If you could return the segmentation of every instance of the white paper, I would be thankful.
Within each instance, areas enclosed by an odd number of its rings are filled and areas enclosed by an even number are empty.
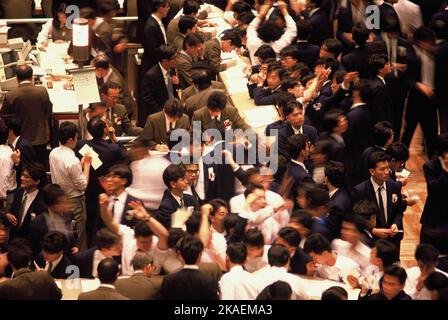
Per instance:
[[[405,169],[400,170],[402,171],[397,171],[396,173],[397,177],[408,178],[411,172]]]
[[[77,100],[77,104],[86,104],[100,102],[100,98],[94,69],[90,68],[82,71],[82,69],[72,73],[73,75],[73,83],[75,91],[75,95]]]
[[[271,123],[277,121],[279,117],[277,112],[273,104],[268,106],[258,106],[252,109],[246,110],[243,111],[243,116],[248,124],[255,128],[266,126]]]
[[[79,151],[79,153],[83,156],[85,156],[87,154],[91,156],[92,158],[92,162],[91,164],[94,170],[97,170],[102,164],[102,162],[99,157],[98,153],[95,152],[89,145],[85,144]]]

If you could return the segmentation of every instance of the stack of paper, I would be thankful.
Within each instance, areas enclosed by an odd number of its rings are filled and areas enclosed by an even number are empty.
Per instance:
[[[92,167],[96,170],[102,165],[102,161],[99,159],[99,155],[88,145],[86,143],[79,151],[79,152],[82,156],[89,155],[91,158],[92,156]]]
[[[268,106],[259,106],[255,108],[243,111],[243,114],[246,121],[252,128],[257,128],[261,127],[266,126],[271,123],[277,121],[279,117],[277,112],[273,104]]]

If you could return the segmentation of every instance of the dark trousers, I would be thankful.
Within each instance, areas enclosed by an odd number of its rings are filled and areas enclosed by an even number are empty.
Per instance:
[[[448,255],[448,225],[440,225],[442,226],[434,227],[422,226],[420,234],[420,243],[425,243],[433,245],[439,252],[439,254]]]
[[[46,170],[49,171],[49,153],[47,149],[47,144],[42,144],[44,145],[33,145],[33,149],[35,150],[37,158],[36,161],[44,165]]]
[[[440,132],[441,134],[446,133],[448,132],[448,97],[443,100],[445,101],[439,101],[438,109],[439,113],[440,128]]]
[[[402,142],[408,147],[409,147],[417,125],[420,124],[423,132],[428,157],[431,158],[436,154],[436,141],[438,129],[437,114],[436,103],[434,99],[430,99],[419,92],[412,90],[409,96],[405,119],[406,125],[402,139]]]

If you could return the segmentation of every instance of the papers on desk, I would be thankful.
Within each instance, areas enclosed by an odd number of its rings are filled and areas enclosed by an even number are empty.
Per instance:
[[[74,279],[59,279],[55,280],[57,286],[61,289],[62,293],[62,300],[77,300],[80,293],[92,291],[97,289],[100,285],[100,281],[97,279],[86,279],[76,278]]]
[[[271,123],[277,121],[279,117],[277,111],[273,105],[267,106],[257,106],[256,108],[243,111],[243,116],[247,123],[253,128],[257,128],[261,127],[266,126]]]
[[[207,19],[221,18],[223,14],[222,13],[222,12],[217,11],[213,11],[209,13],[208,12]]]
[[[303,276],[299,276],[301,279],[305,286],[304,291],[309,295],[310,299],[315,300],[320,300],[323,292],[329,288],[334,286],[338,286],[343,288],[347,291],[348,295],[348,300],[358,300],[358,297],[360,290],[351,288],[345,284],[329,280],[325,280],[320,278],[312,278]]]
[[[102,165],[102,161],[99,158],[99,156],[89,145],[85,144],[79,151],[79,153],[83,156],[85,156],[87,154],[91,156],[92,158],[92,167],[96,170]]]
[[[76,98],[74,90],[63,90],[47,89],[51,101],[53,105],[53,113],[78,113],[79,108],[76,102]]]
[[[75,90],[76,99],[78,104],[85,104],[99,102],[101,101],[99,95],[98,87],[94,68],[88,68],[84,69],[79,69],[71,71],[73,78],[73,83]]]

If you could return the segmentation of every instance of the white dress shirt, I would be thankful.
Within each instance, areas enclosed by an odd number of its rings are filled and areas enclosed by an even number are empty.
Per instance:
[[[286,268],[282,267],[266,266],[266,267],[251,274],[254,284],[257,290],[257,296],[264,289],[268,286],[277,281],[283,281],[289,284],[291,288],[293,293],[292,298],[294,300],[308,300],[310,299],[308,295],[304,290],[305,286],[304,282],[297,276],[287,272]]]
[[[227,242],[223,234],[222,234],[218,232],[212,228],[212,236],[211,241],[212,243],[210,248],[204,248],[204,250],[201,257],[201,262],[212,263],[216,262],[215,255],[219,256],[221,260],[221,261],[225,261],[226,258]]]
[[[269,245],[264,245],[263,252],[262,256],[253,258],[248,256],[244,265],[245,270],[246,270],[251,273],[261,269],[267,266],[268,266],[268,250],[269,250],[271,246]]]
[[[417,56],[421,61],[421,82],[426,85],[433,89],[434,89],[435,65],[435,61],[434,56],[422,49],[417,46],[413,45],[416,52]]]
[[[332,243],[332,247],[339,255],[347,257],[351,259],[355,262],[361,267],[361,271],[365,270],[370,263],[370,255],[371,249],[367,246],[361,242],[354,246],[348,242],[341,239],[335,239]]]
[[[383,189],[381,190],[381,194],[383,202],[384,209],[384,213],[386,224],[388,220],[387,213],[387,187],[385,182],[383,185]],[[373,180],[372,176],[371,179],[370,179],[373,186],[377,203],[378,204],[379,204],[379,200],[378,189],[381,187]]]
[[[7,192],[16,189],[17,185],[16,180],[16,172],[14,169],[14,164],[11,158],[13,152],[11,148],[7,145],[0,145],[0,169],[1,167],[0,176],[0,199],[6,199]]]
[[[331,199],[334,195],[339,189],[340,188],[337,188],[333,190],[334,191],[329,192],[329,198]]]
[[[82,169],[80,160],[75,156],[75,152],[71,149],[62,145],[50,151],[49,159],[50,169],[52,182],[58,184],[62,188],[69,198],[77,197],[83,195],[87,185],[87,181]]]
[[[100,250],[95,250],[93,260],[92,272],[92,276],[96,278],[98,277],[98,274],[97,269],[99,264],[102,260],[107,258],[105,255],[104,256]]]
[[[242,266],[235,266],[230,269],[231,270],[222,276],[219,282],[221,293],[221,300],[254,300],[257,296],[258,292],[254,284],[250,273],[244,270]]]
[[[418,292],[417,287],[418,280],[421,275],[420,267],[417,266],[406,269],[407,277],[404,290],[407,294],[411,296],[413,300],[431,300],[431,294],[429,290],[425,287],[424,287]],[[448,277],[448,274],[436,268],[435,271],[443,274]]]
[[[347,257],[342,256],[336,253],[337,257],[336,262],[334,266],[324,265],[318,265],[317,270],[318,275],[323,278],[339,282],[344,282],[348,285],[347,276],[349,275],[353,275],[357,277],[360,275],[360,268],[358,264],[351,259]]]
[[[25,197],[25,194],[27,198],[25,203],[24,204],[24,208],[21,222],[19,223],[22,224],[26,216],[26,214],[30,207],[32,203],[36,197],[39,191],[38,189],[34,191],[29,193],[28,193],[25,191],[23,195],[22,202]]]
[[[162,22],[156,15],[152,14],[151,16],[156,20],[162,32],[164,38],[165,44],[167,44],[167,40],[166,31],[164,26]]]
[[[406,34],[412,33],[423,25],[422,13],[419,5],[415,4],[408,0],[398,0],[398,2],[392,5],[397,14],[400,22],[400,28],[403,33]]]
[[[113,210],[112,214],[115,221],[120,224],[125,207],[128,194],[125,190],[118,196],[117,197],[113,195],[111,197],[110,196],[111,200],[109,203],[108,208],[111,212],[113,208]]]

